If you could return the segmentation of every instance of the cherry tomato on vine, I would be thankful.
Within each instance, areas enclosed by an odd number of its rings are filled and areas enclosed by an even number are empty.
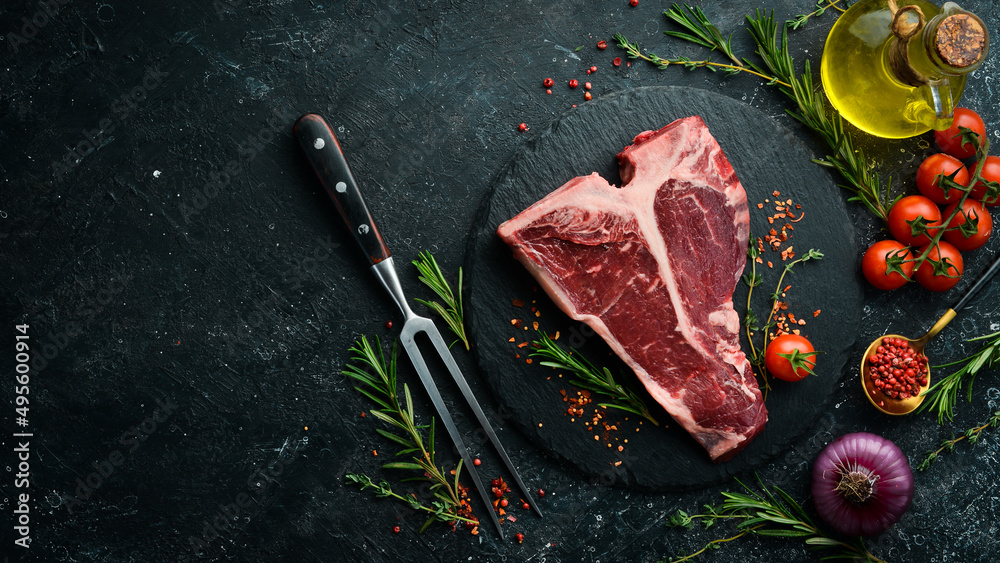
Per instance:
[[[867,281],[878,289],[887,290],[896,289],[911,281],[914,268],[914,262],[903,262],[913,258],[911,250],[900,242],[891,239],[876,242],[867,249],[862,260],[862,272]]]
[[[1000,157],[989,155],[986,159],[980,174],[982,181],[977,182],[971,190],[970,197],[981,201],[988,206],[995,206],[1000,205],[1000,192],[992,198],[988,197],[988,186],[985,182],[993,182],[1000,183]]]
[[[888,217],[888,227],[893,238],[907,246],[921,246],[930,243],[930,236],[934,236],[942,224],[941,211],[937,204],[927,197],[920,195],[914,195],[901,198],[896,202],[890,210]],[[914,234],[915,229],[918,233]]]
[[[944,177],[951,177],[958,185],[967,186],[970,178],[969,172],[960,160],[947,154],[937,153],[926,158],[919,166],[916,175],[916,183],[920,193],[939,204],[945,204],[952,203],[960,199],[963,193],[960,189],[953,187],[944,188]]]
[[[949,224],[943,236],[945,240],[961,251],[975,250],[985,244],[991,235],[993,223],[990,212],[978,201],[971,199],[966,199],[963,203],[962,210],[956,214]],[[957,208],[957,203],[951,205],[942,213],[946,219]],[[961,226],[968,222],[968,227]]]
[[[815,357],[816,353],[813,346],[808,339],[802,336],[793,334],[783,334],[772,339],[765,351],[765,363],[768,373],[781,380],[793,382],[798,381],[813,373],[812,369],[815,365]]]
[[[957,107],[954,111],[954,119],[952,125],[947,129],[934,132],[935,141],[943,152],[960,159],[973,158],[986,135],[985,124],[981,117],[974,111],[967,108]],[[964,139],[960,127],[964,127],[970,129],[979,135],[978,145]]]
[[[931,249],[927,260],[918,267],[913,277],[921,286],[931,291],[939,292],[948,290],[958,283],[964,270],[964,263],[960,251],[950,243],[941,240],[937,247]],[[918,257],[928,247],[924,246],[917,251]]]

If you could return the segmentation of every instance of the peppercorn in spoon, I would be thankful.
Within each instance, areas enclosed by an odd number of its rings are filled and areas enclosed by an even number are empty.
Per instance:
[[[940,317],[926,334],[914,340],[900,335],[890,334],[875,339],[865,352],[861,366],[861,382],[867,398],[881,412],[892,415],[903,415],[911,413],[920,406],[930,385],[930,365],[923,352],[926,344],[944,328],[957,314],[1000,270],[1000,255],[994,262],[966,292],[960,300]]]

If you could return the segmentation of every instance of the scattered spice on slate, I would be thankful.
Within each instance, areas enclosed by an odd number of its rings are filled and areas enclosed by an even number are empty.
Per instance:
[[[591,74],[592,73],[596,73],[598,69],[596,65],[595,66],[591,66],[589,70]]]
[[[554,80],[551,78],[545,78],[543,81],[543,86],[547,88],[551,88],[554,84]]]
[[[518,542],[518,543],[522,543],[524,538],[524,534],[522,533],[517,533],[516,536],[515,536]]]
[[[613,60],[613,65],[617,67],[621,65],[622,61],[620,57],[615,57]]]
[[[527,131],[529,128],[526,123],[520,123],[518,127],[521,132]]]
[[[606,41],[604,40],[599,40],[597,44],[597,48],[600,50],[605,50],[608,46]]]
[[[386,321],[385,325],[386,329],[392,329],[393,325],[392,321],[390,320],[388,321]]]
[[[397,534],[400,533],[401,529],[399,525],[393,527],[393,532]]]
[[[571,79],[568,84],[569,87],[574,89],[577,88],[578,84],[579,84],[577,79]]]

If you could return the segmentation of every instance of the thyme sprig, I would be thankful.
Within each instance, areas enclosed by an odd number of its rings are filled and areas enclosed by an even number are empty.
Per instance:
[[[568,352],[543,332],[541,338],[532,342],[533,351],[529,353],[531,357],[541,358],[540,365],[569,372],[576,377],[569,382],[574,385],[610,398],[611,402],[598,403],[601,408],[613,408],[633,413],[643,417],[658,426],[658,421],[653,417],[643,401],[635,392],[615,381],[613,374],[607,367],[597,368],[584,356],[572,348]]]
[[[387,480],[380,480],[377,484],[368,476],[364,474],[347,473],[344,478],[350,483],[358,485],[362,491],[372,487],[377,498],[393,498],[406,504],[414,510],[426,512],[432,514],[429,519],[420,530],[421,533],[434,521],[449,523],[459,521],[477,523],[477,521],[461,515],[454,511],[453,506],[439,500],[433,501],[429,506],[422,503],[412,495],[401,495],[393,491]]]
[[[786,263],[777,282],[775,290],[771,295],[771,307],[767,318],[763,326],[758,325],[758,318],[751,305],[751,300],[754,288],[761,283],[761,278],[756,272],[756,258],[760,255],[759,250],[754,244],[754,240],[751,235],[748,253],[748,258],[751,263],[751,272],[748,276],[744,274],[744,281],[749,287],[747,299],[747,311],[744,321],[745,329],[751,352],[751,362],[765,381],[765,393],[770,390],[769,379],[765,364],[765,351],[771,338],[770,330],[776,323],[774,316],[780,308],[783,283],[786,275],[793,272],[794,267],[798,264],[812,260],[820,260],[824,257],[823,253],[816,249],[810,249],[800,257]],[[758,330],[764,333],[763,343],[759,349],[755,346],[753,336]]]
[[[670,59],[661,57],[651,52],[644,53],[638,43],[630,42],[622,33],[616,33],[613,39],[619,48],[625,50],[628,58],[645,60],[655,65],[660,69],[665,69],[672,65],[681,65],[690,70],[698,68],[706,68],[711,71],[722,69],[728,74],[743,72],[752,74],[769,81],[770,84],[776,79],[772,77],[747,67],[715,62],[710,60],[693,60],[687,57],[681,56]]]
[[[691,528],[696,520],[701,520],[706,529],[721,520],[732,519],[736,521],[737,534],[724,538],[713,540],[694,553],[671,559],[670,563],[677,563],[690,560],[708,550],[720,548],[722,543],[735,540],[748,534],[775,537],[800,538],[812,549],[830,549],[836,552],[825,558],[834,559],[858,559],[878,563],[886,563],[869,551],[860,537],[847,541],[828,534],[814,523],[798,502],[778,487],[768,488],[758,479],[761,492],[755,491],[737,479],[747,493],[722,492],[723,502],[718,508],[706,505],[707,512],[703,514],[689,515],[679,509],[667,522],[667,526]]]
[[[970,339],[969,342],[985,342],[976,352],[965,358],[938,366],[932,366],[937,369],[955,366],[960,366],[957,370],[942,378],[923,393],[927,400],[922,404],[918,412],[927,410],[936,412],[939,424],[944,424],[945,417],[950,421],[954,421],[954,408],[958,399],[958,392],[967,385],[967,398],[971,403],[973,383],[976,377],[983,368],[992,369],[1000,363],[1000,331],[989,334]]]
[[[429,490],[433,495],[434,514],[425,522],[420,531],[424,531],[435,521],[475,521],[471,515],[471,509],[459,483],[463,462],[459,460],[454,471],[454,481],[445,476],[449,473],[437,465],[435,454],[435,420],[432,416],[430,425],[417,425],[415,421],[413,402],[408,386],[403,384],[404,404],[400,403],[397,391],[397,347],[394,341],[387,363],[380,340],[376,336],[374,347],[365,335],[350,348],[351,360],[357,364],[347,364],[342,373],[360,383],[354,389],[369,399],[379,408],[371,410],[372,416],[394,428],[392,432],[378,427],[375,432],[403,448],[395,456],[411,455],[411,461],[396,461],[383,464],[383,469],[409,470],[419,474],[406,481],[423,481],[429,484]],[[381,496],[391,496],[399,498],[396,494],[381,493],[383,487],[377,485],[376,492]],[[425,440],[424,430],[430,430]],[[373,486],[369,478],[367,487]],[[413,506],[417,507],[408,499],[404,499]]]
[[[815,9],[811,13],[797,15],[793,20],[786,21],[786,25],[788,25],[790,29],[795,30],[807,23],[810,18],[822,16],[829,8],[834,8],[842,12],[847,11],[837,5],[840,0],[819,0],[816,5]]]
[[[712,24],[700,7],[682,6],[675,3],[669,10],[662,12],[666,17],[686,29],[689,33],[668,30],[664,32],[666,35],[682,39],[722,52],[732,61],[736,67],[743,68],[743,64],[733,52],[731,44],[731,36],[723,37],[717,27]]]
[[[463,276],[462,267],[458,268],[458,279],[457,292],[453,292],[448,282],[432,254],[428,251],[423,251],[418,254],[419,259],[412,262],[417,268],[420,274],[418,279],[435,292],[443,300],[444,304],[433,301],[414,299],[418,302],[427,306],[438,315],[443,318],[449,328],[459,339],[468,351],[470,347],[469,340],[465,330],[464,321],[464,312],[462,298]]]
[[[936,461],[941,453],[946,451],[949,452],[953,451],[956,445],[964,440],[968,440],[971,446],[977,444],[983,431],[988,428],[995,428],[1000,427],[1000,411],[996,411],[989,419],[977,426],[968,429],[960,436],[943,440],[938,449],[928,452],[925,457],[917,467],[918,471],[923,471],[929,468],[932,463]]]

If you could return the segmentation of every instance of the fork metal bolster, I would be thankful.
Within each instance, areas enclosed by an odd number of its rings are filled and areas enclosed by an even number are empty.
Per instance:
[[[416,315],[408,305],[404,294],[396,271],[393,264],[393,258],[389,257],[371,266],[371,269],[400,309],[405,319],[410,319]]]

